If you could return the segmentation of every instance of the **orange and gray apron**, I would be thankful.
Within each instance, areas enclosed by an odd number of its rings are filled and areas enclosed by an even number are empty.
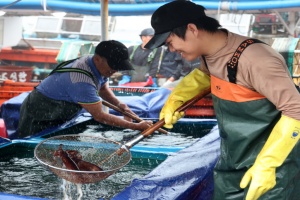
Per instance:
[[[236,79],[236,73],[233,73],[228,70],[229,76],[229,81],[222,80],[211,75],[211,88],[214,107],[216,114],[221,138],[220,155],[219,159],[214,169],[214,200],[243,200],[246,196],[248,188],[244,189],[239,188],[240,182],[245,173],[253,164],[255,160],[265,143],[273,128],[280,118],[281,114],[269,100],[260,94],[235,83]],[[300,187],[300,147],[299,142],[292,151],[281,167],[276,168],[276,186],[261,197],[260,200],[300,200],[300,194],[298,191]]]

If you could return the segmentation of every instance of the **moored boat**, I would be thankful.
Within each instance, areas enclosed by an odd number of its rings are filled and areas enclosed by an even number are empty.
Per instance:
[[[118,98],[129,106],[139,117],[146,118],[159,118],[159,113],[171,90],[164,88],[140,87],[128,87],[110,86],[112,90]],[[12,123],[11,116],[9,120],[6,120],[4,115],[9,116],[12,113],[6,114],[7,109],[13,109],[15,114],[18,115],[18,111],[20,106],[24,99],[33,88],[38,85],[38,83],[32,82],[15,82],[11,80],[4,80],[0,85],[0,108],[1,114],[0,118],[4,118],[5,126],[7,131],[14,130],[11,132],[15,132],[17,124],[18,117],[14,118],[14,123]],[[211,96],[207,95],[196,103],[191,107],[186,110],[185,114],[185,118],[215,118],[215,113],[213,107]],[[110,112],[120,116],[121,114],[111,109],[110,108]],[[1,133],[2,136],[6,136],[6,133]],[[5,130],[2,128],[2,132]]]
[[[1,152],[0,154],[2,158],[7,158],[11,156],[13,160],[20,159],[14,155],[18,152],[30,153],[39,143],[48,138],[60,135],[85,133],[86,128],[94,127],[91,134],[97,135],[100,131],[104,133],[98,136],[116,140],[121,134],[121,141],[123,142],[138,134],[137,132],[128,134],[126,129],[118,133],[113,131],[120,129],[95,122],[89,113],[83,112],[71,120],[58,127],[54,127],[50,128],[30,137],[19,139],[16,138],[16,125],[18,122],[18,116],[19,108],[23,100],[28,94],[28,92],[23,92],[22,94],[7,101],[2,106],[2,114],[5,113],[4,118],[9,124],[7,138],[1,138],[0,143]],[[131,148],[130,151],[132,153],[133,163],[157,163],[158,164],[148,166],[146,172],[142,175],[145,175],[159,165],[164,169],[164,161],[174,154],[174,155],[190,146],[202,139],[205,143],[214,144],[219,141],[214,137],[213,140],[210,135],[208,139],[204,139],[216,125],[216,119],[212,118],[201,119],[183,118],[172,128],[170,135],[154,134]],[[125,102],[128,98],[135,106],[140,105],[142,108],[145,104],[138,104],[135,102],[147,102],[148,99],[153,101],[148,101],[152,105],[155,99],[159,102],[161,98],[166,98],[170,91],[166,89],[151,92],[141,96],[120,96]],[[207,170],[207,162],[204,170],[202,165],[186,169],[196,177],[198,181],[193,183],[197,185],[211,177],[211,170]],[[122,199],[124,195],[128,196],[129,194],[131,179],[121,188],[128,187],[123,193],[119,190],[111,194],[110,198]],[[16,192],[11,196],[23,199],[28,199],[28,195],[21,192]],[[212,167],[218,154],[215,150],[209,160]],[[192,171],[203,170],[204,176],[199,176]],[[185,187],[189,192],[196,185],[186,185]],[[182,176],[179,175],[174,177],[174,180],[180,180]],[[185,192],[181,190],[175,191],[183,195]],[[8,193],[0,194],[0,196],[7,197]],[[150,119],[156,122],[158,118],[144,118]],[[32,193],[31,196],[40,197],[44,197]],[[164,184],[166,188],[174,186]],[[139,164],[137,166],[134,164],[133,168],[139,168]],[[167,179],[159,174],[162,180]],[[204,152],[199,151],[199,157]],[[9,193],[9,189],[3,191]],[[156,97],[160,93],[160,98]],[[206,192],[210,193],[210,189]],[[119,194],[121,197],[115,196]],[[176,159],[181,159],[176,156]],[[141,173],[139,178],[142,178]],[[157,115],[158,112],[153,113]],[[172,157],[171,160],[175,159]]]
[[[19,95],[24,92],[28,92],[33,90],[36,85],[37,87],[38,83],[34,82],[16,82],[12,80],[7,79],[0,82],[0,89],[1,87],[0,94],[0,106],[6,101],[14,97]]]
[[[185,164],[186,159],[195,159],[195,153],[191,154],[190,158],[186,157],[186,152],[193,151],[198,151],[198,156],[209,156],[208,163],[203,166],[204,162],[198,166],[194,165],[186,168],[176,167],[169,170],[175,173],[172,177],[173,181],[178,181],[185,185],[182,189],[174,191],[177,195],[186,195],[187,192],[192,190],[204,181],[205,185],[209,185],[208,191],[204,186],[202,190],[209,196],[211,192],[211,170],[217,158],[218,154],[217,148],[218,144],[218,137],[216,137],[216,132],[212,134],[211,131],[216,125],[216,119],[182,119],[174,126],[170,135],[163,135],[159,133],[155,133],[131,148],[132,159],[131,167],[139,168],[139,163],[158,163],[155,165],[151,164],[147,169],[145,173],[158,173],[161,181],[165,181],[164,190],[168,191],[172,184],[168,185],[166,183],[170,180],[160,174],[159,169],[164,169],[171,164],[179,166]],[[89,135],[91,134],[116,140],[127,141],[139,134],[139,132],[128,133],[128,130],[124,130],[98,123],[85,113],[82,113],[70,121],[58,127],[48,129],[31,137],[20,139],[0,139],[1,158],[6,158],[10,157],[14,160],[22,160],[16,154],[20,152],[31,155],[32,150],[42,141],[48,138],[60,135],[76,134]],[[131,178],[123,187],[124,191],[118,190],[115,194],[110,194],[110,198],[119,199],[123,199],[124,195],[128,197],[133,192],[129,192],[134,187],[130,184],[136,184],[136,181],[152,181],[147,174],[145,178],[140,174],[140,178],[131,183]],[[8,196],[21,199],[26,199],[45,198],[45,196],[38,196],[30,197],[25,193],[16,189],[15,188],[4,188],[0,194],[0,198]],[[180,181],[182,177],[179,173],[191,173],[190,178],[194,179],[198,177],[196,181],[192,184]],[[109,181],[123,175],[117,173]],[[176,139],[175,143],[168,143],[167,140],[171,141]],[[47,183],[59,186],[57,182],[53,183]],[[0,160],[4,166],[6,161]],[[199,176],[199,169],[203,174]],[[180,137],[183,140],[179,145]],[[4,181],[3,185],[10,184]],[[159,195],[157,192],[150,195]],[[210,148],[210,154],[206,151]],[[120,140],[120,130],[122,136]],[[179,159],[183,163],[180,165]],[[34,188],[34,184],[29,182]],[[12,194],[12,190],[17,191]],[[49,173],[44,172],[50,177]],[[186,138],[194,138],[189,140]],[[201,151],[202,147],[205,151]],[[156,171],[152,171],[155,167]],[[158,183],[157,189],[160,187]],[[87,128],[90,131],[86,132]],[[165,160],[168,163],[164,164]],[[143,192],[146,192],[144,187]],[[57,196],[52,198],[57,199]],[[158,119],[151,119],[155,121]]]

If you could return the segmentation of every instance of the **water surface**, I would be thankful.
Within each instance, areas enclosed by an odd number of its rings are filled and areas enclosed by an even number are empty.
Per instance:
[[[1,183],[0,188],[0,192],[37,197],[49,199],[78,199],[78,197],[82,195],[81,199],[97,199],[102,198],[106,200],[110,199],[116,194],[123,190],[126,186],[130,184],[133,179],[140,178],[147,174],[163,161],[151,159],[132,159],[129,164],[120,169],[120,170],[106,179],[97,183],[80,185],[69,183],[67,183],[55,175],[46,168],[39,164],[39,163],[34,157],[32,148],[25,152],[22,148],[22,151],[10,157],[4,157],[0,159],[0,179]],[[141,141],[138,145],[165,146],[186,146],[197,140],[198,138],[181,133],[171,133],[168,135],[164,135],[160,133],[155,133]],[[120,131],[107,131],[101,132],[98,125],[88,125],[86,130],[81,133],[83,135],[90,135],[108,138],[112,140],[124,143],[141,133],[138,131],[133,131],[128,129]],[[82,194],[78,194],[78,192],[82,192]]]

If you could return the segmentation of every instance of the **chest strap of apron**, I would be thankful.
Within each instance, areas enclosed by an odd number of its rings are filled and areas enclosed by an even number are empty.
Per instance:
[[[93,79],[93,75],[89,72],[85,70],[77,68],[65,67],[63,67],[75,61],[78,58],[70,60],[60,63],[53,71],[52,70],[50,74],[49,75],[49,76],[54,73],[59,72],[57,73],[71,72],[75,72],[84,74],[88,76]]]
[[[237,69],[238,65],[238,61],[242,53],[246,48],[252,44],[257,43],[265,43],[261,41],[256,39],[246,39],[248,40],[243,41],[236,50],[231,59],[227,62],[227,66],[228,76],[230,82],[235,84],[236,82]]]
[[[60,63],[52,72],[51,70],[51,73],[47,76],[49,76],[54,73],[58,72],[59,73],[70,72],[74,72],[81,73],[85,75],[86,75],[92,79],[96,87],[97,87],[97,83],[94,79],[92,73],[91,73],[88,71],[82,69],[76,68],[67,67],[63,68],[65,66],[71,63],[77,59],[78,58],[70,60]]]

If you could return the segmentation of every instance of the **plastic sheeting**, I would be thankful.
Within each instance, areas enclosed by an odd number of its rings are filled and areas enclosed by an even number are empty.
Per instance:
[[[8,139],[0,137],[0,146],[4,146],[5,144],[9,144],[12,142]]]
[[[39,0],[31,0],[21,1],[17,3],[11,5],[7,7],[7,5],[11,4],[13,0],[0,0],[0,8],[4,7],[8,10],[10,9],[15,10],[22,9],[20,10],[43,11],[49,10],[54,11],[61,11],[71,13],[75,13],[89,15],[100,15],[101,6],[99,1],[94,1],[80,1],[52,0],[43,1]],[[194,3],[202,5],[209,10],[226,10],[231,11],[254,10],[277,9],[285,8],[288,9],[294,9],[300,6],[300,0],[272,0],[274,1],[266,0],[238,0],[234,1],[206,0],[195,0]],[[168,2],[151,0],[147,1],[147,3],[140,2],[136,3],[133,1],[123,1],[129,3],[118,3],[114,0],[110,0],[108,7],[110,16],[119,16],[150,15],[159,7],[163,5]]]
[[[176,200],[208,200],[212,198],[213,190],[213,169],[218,159],[220,152],[219,153],[220,140],[218,128],[215,126],[208,135],[205,136],[190,146],[170,156],[156,168],[147,175],[140,179],[134,179],[130,186],[126,187],[123,191],[116,195],[112,200],[117,200],[132,199],[136,200],[153,199]]]
[[[3,193],[0,192],[0,199],[5,200],[48,200],[44,198],[29,197],[28,195],[28,197],[20,195],[9,194]]]
[[[171,91],[171,90],[164,88],[162,88],[158,90],[150,93],[145,94],[141,96],[122,96],[118,97],[119,100],[128,105],[130,109],[140,117],[143,118],[159,118],[159,114]],[[110,108],[110,113],[117,115],[121,115],[120,113],[111,109]]]

